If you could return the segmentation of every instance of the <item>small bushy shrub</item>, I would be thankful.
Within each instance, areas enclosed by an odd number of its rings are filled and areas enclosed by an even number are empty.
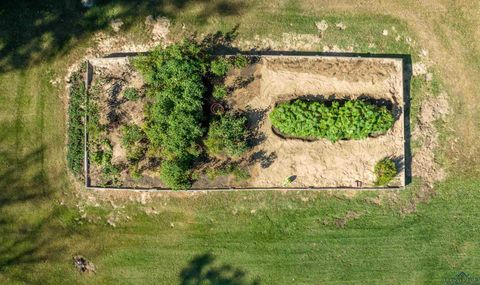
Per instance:
[[[139,142],[145,138],[145,135],[142,129],[137,125],[133,124],[129,124],[129,125],[122,126],[120,129],[122,135],[121,140],[122,146],[127,147],[131,146],[131,145],[136,143]]]
[[[124,96],[127,100],[134,101],[138,100],[139,99],[139,95],[138,91],[134,88],[133,87],[129,87],[124,90]]]
[[[143,142],[146,138],[145,134],[141,128],[138,125],[133,124],[129,125],[121,126],[121,135],[122,133],[121,142],[122,146],[126,149],[127,157],[128,161],[132,163],[138,162],[144,157],[146,150],[146,146]]]
[[[244,168],[238,167],[238,166],[233,169],[232,173],[234,176],[236,181],[243,181],[247,180],[251,177],[249,172]]]
[[[162,181],[169,187],[174,190],[187,189],[191,187],[191,183],[190,179],[191,169],[190,162],[185,159],[180,160],[178,159],[176,160],[167,160],[162,163],[161,168],[160,177]]]
[[[221,86],[218,85],[214,86],[214,87],[212,95],[215,99],[220,100],[227,96],[227,90],[225,86]]]
[[[383,134],[393,126],[394,118],[390,111],[384,106],[377,106],[364,101],[356,100],[342,102],[334,101],[329,105],[319,102],[312,102],[298,100],[280,104],[275,107],[269,116],[273,126],[279,130],[282,134],[302,138],[325,138],[334,142],[343,139],[362,139],[372,135]]]
[[[246,141],[247,134],[246,125],[246,118],[241,116],[236,116],[227,114],[227,115],[222,116],[218,119],[213,120],[210,124],[207,138],[204,142],[209,154],[216,156],[237,157],[245,153],[248,148]]]
[[[219,76],[224,76],[227,74],[231,67],[231,65],[227,59],[223,57],[218,57],[212,61],[210,66],[210,70],[214,75]]]
[[[396,175],[398,171],[394,161],[389,158],[385,158],[376,163],[376,164],[374,168],[374,172],[376,177],[375,185],[382,186],[384,186],[391,182]]]
[[[248,65],[248,61],[247,57],[239,54],[235,56],[233,60],[233,65],[237,68],[242,68],[247,66]]]

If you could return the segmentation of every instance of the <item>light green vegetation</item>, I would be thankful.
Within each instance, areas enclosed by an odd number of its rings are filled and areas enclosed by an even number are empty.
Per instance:
[[[359,7],[351,3],[332,1],[321,2],[243,1],[225,3],[220,1],[170,2],[132,6],[134,2],[118,1],[85,11],[78,7],[80,1],[39,1],[29,6],[20,1],[2,5],[0,40],[2,71],[0,84],[0,284],[180,284],[180,274],[195,256],[210,252],[216,257],[213,269],[225,264],[244,271],[246,281],[258,278],[260,284],[442,284],[444,279],[461,271],[480,276],[480,217],[478,213],[480,202],[480,165],[478,84],[480,55],[478,36],[474,36],[480,23],[476,1],[373,1]],[[435,71],[440,88],[448,92],[453,109],[450,122],[443,126],[441,152],[449,173],[447,180],[436,185],[433,198],[421,191],[419,179],[400,193],[368,192],[352,197],[341,192],[325,193],[277,193],[273,192],[225,193],[191,196],[166,196],[155,198],[146,205],[119,199],[114,203],[127,205],[121,211],[132,219],[118,221],[114,229],[105,222],[114,210],[110,203],[86,207],[87,217],[102,217],[97,222],[89,224],[75,205],[86,199],[75,196],[75,184],[68,175],[66,161],[66,109],[63,85],[55,86],[50,81],[64,77],[68,67],[82,57],[94,30],[109,30],[108,19],[124,16],[125,27],[134,38],[147,39],[143,17],[151,13],[169,17],[173,20],[172,35],[181,30],[184,22],[188,31],[227,31],[239,23],[239,39],[252,39],[255,34],[280,39],[282,33],[306,33],[317,36],[313,22],[325,19],[331,24],[341,20],[348,28],[342,31],[330,26],[316,50],[321,50],[323,45],[353,46],[355,51],[412,54],[413,61],[417,60],[420,46],[427,48],[436,64]],[[74,254],[82,254],[97,266],[97,274],[90,276],[78,274],[70,261]],[[421,101],[433,84],[420,80],[412,85],[412,114],[416,114]],[[392,35],[391,26],[395,26],[398,33],[416,40],[418,45],[413,49]],[[159,215],[144,213],[150,207],[155,208]],[[390,36],[382,36],[382,29],[390,29]],[[212,269],[206,257],[203,262]]]
[[[393,126],[394,118],[391,112],[384,106],[379,106],[360,100],[355,100],[343,102],[339,101],[334,101],[327,103],[296,100],[296,101],[278,104],[269,115],[272,125],[285,135],[301,138],[309,138],[318,139],[325,138],[333,142],[343,139],[363,139],[373,135],[381,135],[385,133]]]
[[[398,171],[394,161],[392,159],[388,158],[384,158],[376,163],[374,170],[376,178],[375,184],[379,186],[389,185],[388,184],[389,182],[393,180],[393,179],[396,175]]]

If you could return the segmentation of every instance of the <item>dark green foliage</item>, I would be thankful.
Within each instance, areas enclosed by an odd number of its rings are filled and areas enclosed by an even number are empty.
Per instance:
[[[382,186],[384,186],[391,182],[396,175],[398,171],[398,170],[394,162],[394,161],[389,158],[385,158],[381,160],[375,165],[374,171],[376,178],[375,185]]]
[[[72,172],[78,177],[83,176],[84,154],[84,119],[85,111],[84,109],[86,94],[85,86],[82,74],[84,72],[84,68],[78,72],[73,73],[70,79],[71,84],[69,97],[68,118],[68,130],[67,153],[67,163]]]
[[[229,69],[230,71],[231,65],[227,58],[222,57],[218,57],[212,61],[210,66],[210,70],[214,75],[219,76],[224,76],[228,73]]]
[[[134,101],[138,100],[139,96],[139,95],[138,91],[134,88],[133,87],[129,87],[124,90],[124,94],[123,95],[127,100]]]
[[[209,154],[217,156],[237,157],[243,154],[248,148],[246,143],[247,131],[245,127],[246,123],[246,118],[242,116],[239,117],[231,115],[226,115],[212,121],[210,125],[207,138],[204,142]]]
[[[182,158],[184,159],[166,160],[164,161],[161,166],[160,178],[166,185],[174,190],[187,189],[191,187],[190,174],[191,176],[191,163],[189,159]]]
[[[215,99],[220,100],[227,96],[227,90],[225,86],[221,85],[216,85],[214,87],[212,95]]]
[[[278,129],[282,134],[302,138],[325,138],[334,142],[343,139],[362,139],[372,135],[382,134],[389,130],[393,125],[394,119],[393,115],[384,106],[380,107],[360,100],[355,100],[343,102],[333,101],[330,106],[319,102],[311,102],[296,100],[297,101],[277,105],[269,115],[271,121],[274,127]]]
[[[147,109],[147,124],[145,130],[149,141],[155,147],[160,147],[167,160],[162,164],[162,178],[169,188],[187,188],[189,171],[194,159],[200,155],[199,139],[205,134],[201,124],[203,117],[203,97],[206,90],[202,80],[208,69],[208,62],[210,57],[200,45],[190,40],[186,40],[178,44],[171,45],[165,48],[158,48],[148,55],[137,60],[135,66],[141,71],[148,86],[147,93],[154,98],[154,102]]]

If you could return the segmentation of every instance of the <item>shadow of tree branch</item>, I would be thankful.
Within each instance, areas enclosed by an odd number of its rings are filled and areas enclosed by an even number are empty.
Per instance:
[[[260,280],[249,282],[245,271],[227,264],[217,265],[214,264],[216,258],[210,253],[204,253],[194,257],[184,269],[180,272],[180,285],[208,284],[215,285],[260,285]]]
[[[92,8],[84,8],[79,0],[66,0],[62,1],[54,0],[31,1],[27,0],[1,0],[0,5],[0,72],[14,69],[18,69],[47,60],[57,55],[64,54],[80,42],[86,40],[94,32],[107,28],[113,19],[122,19],[125,29],[129,29],[137,20],[148,15],[163,16],[173,19],[191,3],[200,6],[201,10],[196,13],[196,21],[200,23],[207,22],[210,17],[232,15],[239,14],[245,5],[242,1],[238,1],[178,0],[148,1],[134,0],[97,0]]]

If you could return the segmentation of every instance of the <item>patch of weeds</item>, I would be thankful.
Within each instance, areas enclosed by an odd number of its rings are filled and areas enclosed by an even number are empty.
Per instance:
[[[233,58],[232,63],[235,68],[243,68],[247,66],[249,62],[247,57],[243,55],[238,54],[234,57]]]
[[[232,175],[235,177],[235,181],[239,182],[243,181],[248,180],[251,176],[247,169],[235,163],[231,163],[233,164],[225,164],[219,167],[215,168],[211,168],[207,169],[205,174],[207,175],[208,179],[213,180],[217,177],[222,176]]]
[[[217,57],[212,61],[210,65],[210,69],[211,73],[217,76],[224,76],[228,73],[231,68],[231,65],[229,61],[224,57]]]
[[[376,177],[375,185],[380,186],[384,186],[391,182],[396,175],[398,171],[394,161],[392,159],[388,158],[384,158],[378,162],[377,163],[374,168],[374,172]]]
[[[220,100],[221,100],[227,96],[228,92],[226,87],[222,85],[216,85],[213,90],[212,95],[215,99]]]
[[[129,173],[131,174],[132,178],[137,179],[141,178],[141,172],[138,163],[144,158],[147,151],[148,146],[146,142],[146,136],[143,130],[137,125],[133,124],[122,126],[120,130],[122,135],[121,142],[122,146],[125,148],[126,152],[127,159],[129,163]]]
[[[132,101],[136,101],[140,98],[138,90],[132,87],[131,87],[124,89],[124,93],[123,95],[127,100]]]

